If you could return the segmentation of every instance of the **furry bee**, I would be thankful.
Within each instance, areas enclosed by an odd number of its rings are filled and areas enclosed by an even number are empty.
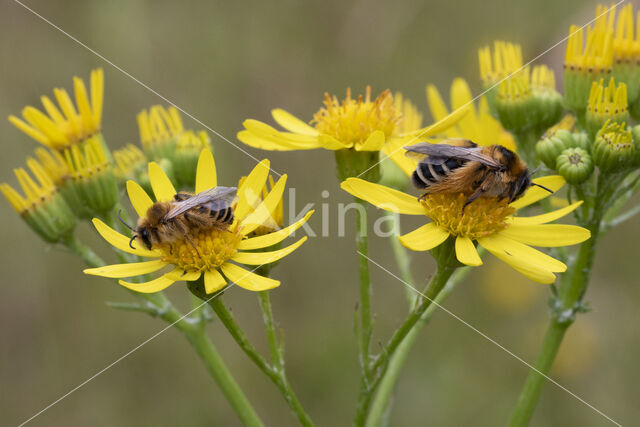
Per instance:
[[[532,182],[531,177],[536,171],[530,172],[525,163],[512,151],[500,145],[480,146],[471,141],[463,139],[451,139],[439,144],[434,144],[426,142],[404,147],[408,151],[406,155],[421,160],[411,177],[415,186],[426,191],[421,198],[431,193],[454,193],[461,192],[470,194],[465,202],[463,209],[479,197],[496,197],[501,200],[506,198],[510,202],[520,198],[530,186],[536,185],[552,193],[548,188]]]
[[[233,222],[234,218],[232,204],[235,198],[236,188],[219,186],[194,194],[179,192],[175,195],[173,201],[165,202],[156,202],[148,209],[145,216],[140,218],[136,228],[131,227],[121,220],[134,234],[129,243],[130,247],[135,249],[133,245],[134,240],[140,240],[149,250],[154,245],[161,243],[170,242],[183,238],[187,241],[198,251],[190,237],[200,230],[214,228],[227,229]]]

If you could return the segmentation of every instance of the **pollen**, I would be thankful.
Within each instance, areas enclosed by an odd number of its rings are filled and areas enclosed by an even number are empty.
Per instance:
[[[507,227],[506,218],[515,213],[516,209],[510,206],[507,199],[489,198],[482,197],[477,199],[463,209],[465,203],[469,196],[469,193],[440,193],[436,194],[427,194],[422,198],[421,203],[427,216],[433,220],[435,224],[445,229],[455,236],[467,237],[473,240],[493,234],[503,230]]]
[[[194,235],[190,236],[191,242],[185,239],[159,245],[158,247],[163,253],[163,261],[173,264],[188,272],[209,270],[219,267],[235,255],[242,236],[239,232],[213,228],[211,229],[203,230]]]
[[[371,100],[371,89],[368,85],[364,96],[359,95],[357,99],[352,99],[351,90],[347,89],[346,98],[340,102],[337,97],[325,93],[324,106],[315,115],[311,122],[320,133],[329,135],[351,147],[357,146],[364,143],[373,132],[380,130],[388,137],[392,135],[396,126],[402,118],[400,113],[396,111],[392,94],[388,89],[384,91],[375,99]]]

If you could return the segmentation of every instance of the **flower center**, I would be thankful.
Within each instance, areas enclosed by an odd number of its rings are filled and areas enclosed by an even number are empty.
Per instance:
[[[508,227],[505,221],[506,217],[516,212],[515,208],[509,206],[507,199],[490,198],[480,197],[464,208],[464,215],[462,211],[465,202],[470,196],[466,193],[440,193],[425,195],[421,202],[425,210],[426,215],[432,219],[435,224],[449,231],[452,235],[468,237],[474,239],[487,236],[498,232]]]
[[[162,260],[173,264],[187,271],[199,271],[219,267],[236,254],[238,245],[242,239],[242,235],[236,231],[222,230],[214,228],[203,230],[196,234],[191,236],[191,242],[185,239],[161,244],[157,246],[163,253]]]
[[[327,134],[352,147],[358,144],[363,144],[374,131],[382,130],[387,138],[392,134],[396,125],[401,120],[401,115],[396,111],[391,93],[388,88],[372,101],[371,96],[371,88],[367,86],[365,96],[360,95],[356,100],[351,97],[351,90],[347,89],[346,97],[341,103],[336,96],[331,97],[325,92],[324,107],[314,114],[312,122],[320,133]]]

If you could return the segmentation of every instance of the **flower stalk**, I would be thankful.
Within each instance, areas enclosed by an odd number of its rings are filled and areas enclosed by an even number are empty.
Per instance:
[[[209,304],[229,333],[241,349],[258,368],[276,385],[290,408],[303,426],[314,426],[313,422],[305,411],[289,383],[285,373],[282,349],[277,342],[272,315],[264,315],[269,317],[271,325],[268,332],[268,339],[272,357],[277,359],[270,365],[251,343],[244,332],[237,323],[220,296],[213,298],[205,294],[202,280],[192,282],[188,282],[188,288],[195,295]],[[271,313],[269,302],[269,312]]]
[[[147,301],[148,305],[142,310],[154,317],[159,317],[183,333],[205,365],[208,371],[227,399],[243,424],[247,426],[259,427],[264,425],[223,361],[207,334],[203,322],[191,322],[174,307],[171,302],[163,293],[159,292],[151,294],[135,294]],[[66,247],[84,260],[87,265],[94,268],[101,267],[106,264],[92,249],[80,242],[75,235],[62,242]],[[132,309],[132,305],[125,309]]]

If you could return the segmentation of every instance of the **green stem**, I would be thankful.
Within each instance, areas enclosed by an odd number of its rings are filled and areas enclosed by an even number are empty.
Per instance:
[[[282,372],[284,367],[284,357],[282,349],[278,341],[275,326],[271,304],[269,291],[262,291],[258,293],[261,308],[263,315],[263,319],[273,366],[276,371]]]
[[[243,351],[266,376],[277,386],[290,408],[303,426],[313,426],[313,423],[305,411],[290,385],[287,379],[283,369],[279,370],[272,366],[263,358],[249,341],[244,332],[236,322],[231,313],[224,304],[221,298],[217,297],[207,301],[233,338]],[[190,288],[193,293],[195,289]]]
[[[166,322],[181,331],[192,345],[221,390],[244,425],[249,426],[263,426],[263,424],[255,411],[225,365],[200,323],[192,323],[175,308],[163,293],[147,294],[137,294],[152,305],[155,310],[151,315],[160,317]],[[106,263],[88,247],[81,242],[73,235],[63,243],[74,253],[78,255],[91,267],[103,267]]]
[[[437,269],[425,291],[421,293],[416,305],[403,323],[395,332],[371,365],[372,380],[370,384],[365,390],[361,391],[354,421],[355,426],[364,426],[372,398],[387,370],[390,358],[393,357],[398,348],[442,290],[458,265],[455,255],[454,239],[450,239],[431,252],[437,260]]]
[[[400,224],[400,214],[387,211],[386,215],[391,224],[392,235],[389,239],[396,263],[400,272],[400,277],[404,282],[414,286],[415,282],[410,268],[411,258],[407,252],[406,248],[401,243],[397,236],[401,235]],[[410,307],[413,307],[418,295],[412,289],[407,286],[405,289]]]
[[[601,218],[600,210],[598,208],[594,214],[594,219],[587,227],[591,232],[591,238],[581,244],[579,252],[571,269],[572,273],[570,279],[562,282],[554,308],[554,314],[549,325],[533,369],[529,373],[509,423],[509,427],[527,426],[532,417],[541,393],[542,387],[551,368],[568,327],[573,323],[575,314],[580,308],[580,304],[588,284],[595,251],[595,246],[599,235]]]
[[[360,316],[359,343],[362,387],[368,387],[370,379],[370,344],[372,332],[371,303],[371,296],[370,277],[368,257],[367,214],[367,202],[355,197],[355,201],[358,205],[358,212],[356,228],[356,240],[358,253],[360,280]]]
[[[382,425],[385,415],[388,411],[395,386],[398,380],[399,376],[411,350],[423,326],[427,324],[432,315],[438,307],[466,277],[471,271],[472,267],[466,266],[455,271],[451,276],[444,287],[437,295],[433,303],[425,311],[423,315],[403,340],[390,360],[386,371],[378,387],[378,390],[373,399],[369,413],[366,422],[366,427],[377,427]]]

